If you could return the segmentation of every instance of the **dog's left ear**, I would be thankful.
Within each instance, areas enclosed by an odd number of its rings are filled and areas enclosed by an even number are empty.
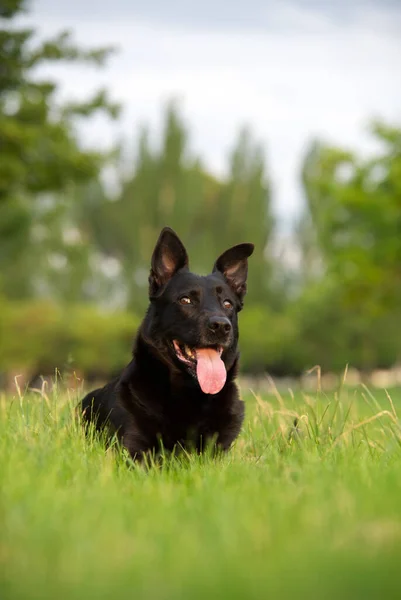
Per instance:
[[[185,248],[175,232],[170,227],[165,227],[161,232],[154,250],[151,261],[151,269],[149,277],[149,293],[150,297],[156,295],[160,288],[163,286],[180,270],[188,267],[188,256]]]
[[[248,271],[248,259],[252,254],[254,250],[254,245],[249,243],[244,243],[235,246],[224,252],[217,260],[212,271],[222,273],[227,282],[239,298],[241,303],[246,293],[246,283]]]

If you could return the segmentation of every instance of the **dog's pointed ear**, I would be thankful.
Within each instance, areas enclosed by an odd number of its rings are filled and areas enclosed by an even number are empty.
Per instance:
[[[161,232],[154,250],[151,261],[151,269],[149,277],[149,295],[154,296],[159,290],[163,286],[180,270],[188,268],[188,256],[185,248],[175,232],[170,227],[165,227]]]
[[[243,243],[233,247],[224,252],[217,260],[213,268],[213,273],[218,272],[222,273],[227,282],[235,293],[240,298],[241,304],[246,292],[246,283],[248,272],[248,259],[252,254],[254,250],[254,245],[250,243]]]

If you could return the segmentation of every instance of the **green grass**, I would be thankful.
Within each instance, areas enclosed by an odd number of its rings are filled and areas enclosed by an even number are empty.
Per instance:
[[[220,459],[191,456],[166,459],[162,467],[128,468],[124,455],[115,448],[107,451],[97,439],[86,441],[71,415],[76,399],[61,391],[53,396],[27,395],[22,398],[1,397],[0,409],[0,599],[85,599],[186,600],[210,598],[245,599],[302,597],[319,599],[399,598],[401,559],[401,423],[396,414],[401,412],[401,391],[393,390],[390,400],[384,391],[372,393],[362,388],[352,391],[341,389],[335,394],[269,396],[263,399],[246,394],[247,418],[242,435],[230,454]],[[295,415],[299,418],[300,434],[289,436]]]

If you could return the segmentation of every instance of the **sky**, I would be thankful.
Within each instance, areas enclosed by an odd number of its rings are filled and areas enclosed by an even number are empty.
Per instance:
[[[299,215],[303,205],[299,174],[302,158],[311,140],[316,138],[369,153],[374,148],[366,130],[373,117],[401,124],[401,72],[399,67],[401,54],[401,3],[397,0],[336,0],[332,2],[308,0],[250,0],[240,2],[233,0],[205,0],[201,3],[179,0],[33,0],[30,12],[24,19],[35,26],[44,37],[66,28],[73,30],[76,41],[83,46],[116,45],[119,49],[105,69],[97,72],[84,66],[48,67],[47,71],[60,81],[63,97],[84,98],[99,86],[108,86],[113,99],[122,102],[123,112],[119,122],[112,124],[99,117],[82,127],[81,134],[86,143],[106,146],[117,138],[133,139],[138,126],[145,121],[159,132],[163,107],[171,97],[178,100],[191,135],[191,150],[202,157],[207,167],[218,175],[225,172],[229,153],[241,126],[248,125],[265,149],[268,167],[272,182],[274,211],[284,228]]]

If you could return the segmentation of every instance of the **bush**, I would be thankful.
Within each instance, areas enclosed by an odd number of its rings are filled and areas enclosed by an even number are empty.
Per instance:
[[[259,373],[263,371],[269,371],[269,373],[279,375],[295,371],[292,363],[293,349],[297,343],[296,323],[290,320],[288,314],[279,314],[262,305],[247,306],[240,315],[240,336],[241,366],[242,370],[252,373]]]
[[[126,364],[129,359],[132,343],[139,321],[134,315],[122,312],[103,312],[91,306],[61,306],[45,301],[38,301],[26,303],[11,303],[0,299],[0,336],[3,342],[0,347],[0,373],[18,369],[33,374],[50,375],[57,369],[61,371],[75,369],[88,375],[100,374],[107,376],[115,372]]]

